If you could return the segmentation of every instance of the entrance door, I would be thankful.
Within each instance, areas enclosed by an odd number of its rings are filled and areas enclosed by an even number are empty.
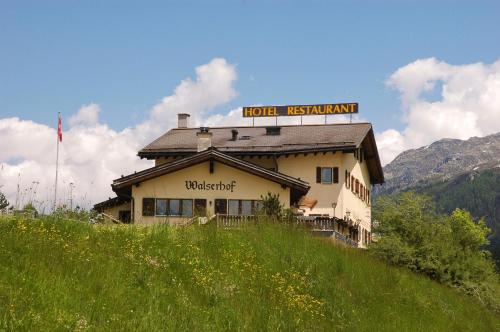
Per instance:
[[[131,221],[131,211],[119,211],[119,220],[124,223],[130,223]]]
[[[227,214],[227,200],[225,199],[215,199],[215,213],[218,214]]]
[[[195,211],[194,209],[194,215],[199,216],[206,216],[206,206],[207,202],[206,199],[195,199],[194,202]]]

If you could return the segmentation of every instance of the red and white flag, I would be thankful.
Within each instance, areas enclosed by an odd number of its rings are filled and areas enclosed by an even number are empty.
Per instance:
[[[61,143],[62,141],[62,123],[61,114],[59,114],[58,119],[58,133],[57,131],[58,137],[58,139]]]

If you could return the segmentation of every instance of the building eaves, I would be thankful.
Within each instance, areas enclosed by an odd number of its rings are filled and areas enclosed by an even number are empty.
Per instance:
[[[213,160],[239,169],[264,178],[269,180],[295,189],[301,192],[305,193],[310,189],[309,183],[281,173],[269,170],[259,166],[228,155],[219,151],[214,148],[211,148],[202,152],[165,164],[160,165],[117,179],[113,181],[112,187],[115,192],[123,191],[126,188],[144,181],[177,171],[202,162]]]

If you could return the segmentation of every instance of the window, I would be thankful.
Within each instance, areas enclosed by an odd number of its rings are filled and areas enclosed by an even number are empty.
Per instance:
[[[198,216],[205,216],[206,214],[206,203],[207,203],[206,199],[195,199],[194,202],[195,210],[195,214]]]
[[[261,202],[256,200],[244,200],[229,199],[227,202],[227,215],[243,215],[247,216],[254,215],[262,208]],[[224,204],[221,201],[220,205]],[[216,210],[217,208],[217,201],[216,203]],[[222,214],[226,214],[224,213],[220,212]]]
[[[261,209],[262,211],[263,205],[261,201],[254,201],[252,214],[253,212],[253,214],[257,214]]]
[[[351,188],[350,187],[350,171],[349,173],[346,169],[345,171],[345,184],[347,189]]]
[[[358,185],[360,185],[359,180],[356,179],[355,182],[355,193],[359,195],[360,190],[360,186]]]
[[[155,216],[176,216],[191,217],[193,214],[193,200],[189,199],[156,199],[156,203]]]
[[[155,210],[155,199],[153,198],[143,198],[142,203],[142,215],[145,216],[154,216]]]
[[[156,215],[159,216],[166,216],[167,214],[167,205],[168,201],[165,199],[157,199],[156,202]]]
[[[228,200],[228,214],[231,215],[238,215],[239,213],[239,200]]]
[[[227,214],[227,200],[225,199],[215,199],[215,213],[218,214]]]
[[[252,215],[253,205],[253,201],[249,200],[242,200],[241,203],[241,214],[244,215]]]
[[[316,182],[325,184],[338,183],[339,179],[338,171],[338,167],[317,167],[316,172]]]
[[[323,167],[325,168],[322,168],[322,175],[321,182],[324,183],[328,183],[328,184],[333,182],[333,175],[332,168],[327,167]]]
[[[182,216],[187,217],[191,217],[193,214],[193,201],[190,199],[184,199],[180,202],[182,203],[181,214]]]
[[[361,148],[354,150],[354,156],[361,164],[365,158],[366,159],[364,151],[362,148]]]
[[[182,213],[179,212],[181,211],[180,206],[180,200],[178,199],[170,199],[169,202],[169,208],[168,215],[173,216],[178,216]]]

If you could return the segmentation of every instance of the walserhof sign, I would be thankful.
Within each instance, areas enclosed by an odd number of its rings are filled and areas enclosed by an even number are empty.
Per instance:
[[[325,115],[358,113],[358,103],[342,103],[338,104],[329,104],[307,105],[270,106],[243,107],[243,117],[266,117],[289,116]]]

